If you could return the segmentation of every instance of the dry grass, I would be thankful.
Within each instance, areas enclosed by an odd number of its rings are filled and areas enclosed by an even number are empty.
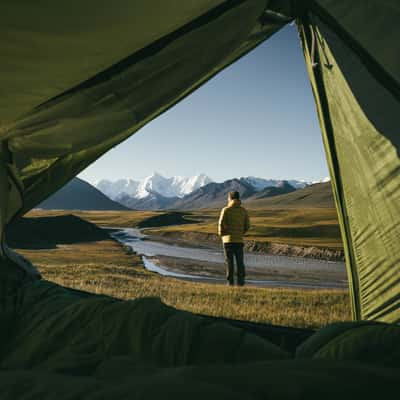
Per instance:
[[[33,210],[25,215],[28,217],[56,216],[61,215],[72,214],[100,226],[119,227],[131,227],[135,226],[142,220],[158,214],[160,212],[146,211],[74,211],[71,210],[67,211]]]
[[[126,254],[121,246],[112,240],[107,240],[99,242],[85,243],[60,246],[56,249],[36,250],[18,250],[36,264],[45,278],[65,286],[96,293],[104,294],[123,299],[129,299],[145,296],[158,296],[166,303],[180,309],[202,314],[281,325],[301,327],[320,327],[332,321],[350,320],[349,295],[343,290],[308,290],[246,287],[242,288],[232,288],[222,285],[197,283],[161,277],[144,269],[139,256]]]
[[[277,208],[270,208],[266,209],[249,209],[252,227],[246,236],[247,239],[262,242],[270,242],[304,246],[313,246],[334,249],[343,249],[336,212],[335,208],[287,208],[283,209]],[[147,211],[32,211],[27,216],[59,215],[68,213],[76,215],[100,226],[132,227],[145,219],[164,212]],[[156,234],[167,231],[184,233],[189,232],[195,232],[216,234],[219,211],[211,208],[187,212],[188,218],[198,220],[196,224],[177,225],[152,229],[152,233]]]
[[[313,246],[334,249],[343,249],[343,244],[341,238],[337,217],[336,210],[332,208],[324,208],[284,209],[272,208],[274,209],[249,210],[251,222],[251,230],[246,234],[246,239],[261,242],[270,242],[304,246]],[[178,232],[198,232],[215,234],[217,229],[218,211],[214,210],[202,210],[190,213],[190,218],[198,219],[200,223],[194,224],[178,225],[153,229],[150,231],[154,234],[158,234],[163,231]]]

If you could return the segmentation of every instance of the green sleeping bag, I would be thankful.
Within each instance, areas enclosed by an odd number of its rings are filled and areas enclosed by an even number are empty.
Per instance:
[[[396,393],[400,376],[398,359],[390,358],[390,363],[375,362],[343,357],[332,350],[327,353],[321,352],[330,342],[342,343],[341,348],[347,349],[347,340],[341,340],[343,333],[358,332],[357,340],[362,340],[363,333],[377,337],[384,331],[391,336],[392,347],[381,347],[384,351],[399,347],[398,327],[387,324],[349,324],[341,327],[333,326],[325,328],[306,341],[298,351],[297,358],[261,337],[212,318],[198,316],[166,306],[158,298],[140,298],[129,301],[122,301],[99,295],[91,295],[59,286],[43,280],[25,284],[12,295],[2,293],[0,321],[9,327],[3,331],[0,364],[0,399],[25,399],[157,399],[161,398],[190,399],[332,399],[376,398],[385,388],[385,393]],[[330,339],[323,343],[319,336]]]

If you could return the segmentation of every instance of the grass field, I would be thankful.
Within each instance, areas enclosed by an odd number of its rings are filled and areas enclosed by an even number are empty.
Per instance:
[[[343,247],[335,208],[287,208],[283,209],[277,208],[267,209],[249,209],[252,227],[246,236],[246,240],[253,240],[259,242],[270,242],[303,246],[313,246],[341,250]],[[101,226],[133,227],[139,222],[164,212],[140,211],[73,211],[72,213],[82,218]],[[157,228],[149,231],[154,234],[162,232],[178,232],[182,234],[186,232],[198,232],[208,234],[216,234],[219,210],[206,209],[184,213],[187,218],[197,220],[196,224],[183,224]],[[28,216],[55,215],[65,214],[64,211],[31,211]]]
[[[320,327],[330,322],[350,319],[349,297],[345,290],[302,290],[270,288],[231,288],[224,285],[197,283],[161,277],[144,269],[139,256],[127,254],[121,246],[112,240],[103,240],[99,242],[64,244],[52,249],[34,250],[17,250],[27,257],[38,267],[44,278],[65,286],[96,293],[100,293],[123,299],[129,299],[145,296],[158,296],[166,303],[180,309],[202,314],[281,325],[301,327]]]
[[[233,288],[218,284],[208,284],[186,281],[163,277],[145,270],[139,256],[127,254],[121,246],[112,240],[103,240],[83,243],[64,243],[50,249],[34,250],[18,250],[36,264],[45,278],[66,286],[96,293],[100,293],[123,299],[130,299],[143,296],[158,296],[166,303],[180,309],[202,314],[281,325],[301,327],[319,327],[331,322],[351,319],[348,292],[340,289],[319,290],[289,289],[255,287]],[[250,210],[252,227],[248,237],[262,241],[280,241],[284,243],[303,243],[340,248],[341,242],[338,230],[335,210],[328,208],[309,209],[272,209]],[[160,212],[116,211],[105,212],[101,211],[76,212],[72,213],[99,226],[133,227],[143,220],[160,214]],[[218,216],[218,210],[203,210],[186,214],[192,219],[199,220],[196,224],[177,225],[158,228],[164,231],[192,231],[208,233],[215,233]],[[71,212],[53,211],[31,211],[28,216],[35,217],[71,214]]]
[[[312,246],[335,249],[342,249],[343,247],[337,217],[336,210],[331,208],[308,208],[306,209],[271,209],[249,210],[251,222],[251,228],[247,234],[245,239],[260,242],[270,242],[303,246]],[[190,218],[200,220],[195,224],[178,225],[153,229],[149,232],[156,234],[160,232],[198,232],[215,235],[219,212],[216,210],[202,210],[190,213]]]
[[[54,216],[72,214],[100,226],[117,227],[132,227],[137,225],[140,221],[158,214],[160,212],[146,211],[70,211],[61,211],[39,210],[33,210],[25,215],[29,217]]]

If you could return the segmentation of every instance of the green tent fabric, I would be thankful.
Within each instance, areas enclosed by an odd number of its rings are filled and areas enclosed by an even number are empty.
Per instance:
[[[0,17],[1,84],[0,109],[0,232],[10,220],[34,207],[109,149],[119,143],[292,20],[297,20],[321,125],[344,242],[355,318],[400,321],[400,259],[397,252],[400,235],[399,137],[396,128],[400,94],[400,61],[396,49],[400,27],[397,23],[400,13],[398,1],[335,1],[243,0],[182,2],[178,1],[156,2],[116,0],[111,11],[106,3],[90,0],[57,4],[48,0],[33,4],[20,0],[5,0]]]
[[[375,397],[384,388],[392,390],[398,377],[398,368],[358,365],[325,359],[265,361],[272,345],[251,338],[237,363],[215,367],[209,365],[230,359],[231,353],[207,360],[207,368],[195,367],[146,370],[144,359],[154,361],[151,351],[137,364],[124,340],[120,355],[126,361],[104,360],[101,378],[92,373],[81,377],[68,374],[78,366],[63,354],[57,359],[57,349],[46,355],[46,348],[55,343],[68,344],[68,329],[42,343],[45,324],[77,324],[67,308],[76,306],[74,298],[64,295],[52,304],[54,286],[45,291],[27,262],[8,250],[4,236],[5,226],[53,193],[105,152],[128,137],[291,21],[297,22],[321,127],[345,249],[354,319],[400,323],[400,139],[397,128],[400,111],[400,59],[398,50],[400,7],[397,0],[307,0],[219,0],[177,1],[114,0],[113,4],[99,0],[71,0],[67,2],[2,0],[0,16],[0,256],[0,285],[2,362],[0,392],[3,398],[55,398],[78,398],[87,392],[89,398],[123,398],[135,386],[135,399],[150,393],[159,395],[165,387],[176,394],[183,379],[192,382],[181,391],[194,397],[245,397],[289,398],[352,397]],[[72,336],[85,347],[83,367],[91,348],[86,341],[90,332],[99,327],[100,322],[90,324],[90,318],[81,336]],[[114,361],[130,374],[118,378],[118,384],[111,384]],[[81,309],[102,308],[106,300],[96,296]],[[173,325],[196,326],[198,320],[186,315]],[[27,326],[37,333],[37,349],[29,347]],[[222,327],[232,346],[239,332]],[[198,342],[217,331],[198,328]],[[181,361],[186,353],[173,352],[164,356]],[[242,373],[254,388],[244,389],[239,378]],[[258,353],[264,358],[260,364],[245,358]],[[140,327],[129,326],[128,330],[133,336]],[[16,312],[18,304],[24,307],[24,312]],[[71,387],[71,396],[61,391]],[[169,333],[164,339],[168,342],[174,338]],[[122,310],[132,306],[118,303]],[[329,359],[336,350],[323,356]],[[285,386],[285,378],[293,384]],[[149,305],[149,314],[156,312]],[[62,370],[51,369],[58,364]]]
[[[268,16],[264,17],[265,1],[198,2],[202,6],[180,7],[181,2],[161,2],[151,4],[145,1],[136,1],[135,7],[128,7],[126,0],[113,3],[117,15],[109,14],[108,7],[100,8],[96,2],[88,0],[83,8],[80,1],[68,2],[68,10],[60,28],[55,29],[55,17],[62,13],[58,5],[48,2],[40,8],[33,5],[33,14],[38,13],[43,26],[36,36],[24,25],[11,27],[17,40],[13,47],[5,46],[6,51],[2,59],[11,59],[13,63],[5,65],[1,72],[6,82],[6,89],[19,112],[17,117],[14,113],[16,108],[0,104],[2,125],[0,139],[6,143],[18,171],[18,181],[23,190],[23,207],[20,212],[26,212],[64,184],[111,147],[126,139],[147,122],[182,98],[223,68],[248,51],[281,27],[288,19],[268,22]],[[9,14],[2,14],[1,29],[10,34],[9,22],[19,19],[20,8],[8,1]],[[117,48],[109,52],[116,42],[130,43],[116,55]],[[32,15],[26,13],[27,23],[37,25]],[[15,69],[15,64],[23,65],[21,77]],[[160,16],[169,23],[160,23]],[[22,40],[25,31],[29,39]],[[141,38],[130,42],[129,37]],[[125,25],[120,20],[123,13]],[[32,55],[32,46],[37,49]],[[30,79],[21,87],[21,82]]]
[[[395,42],[400,35],[400,27],[395,21],[400,15],[400,7],[397,2],[360,1],[344,4],[347,2],[318,1],[304,18],[301,30],[307,65],[318,109],[343,236],[355,318],[396,322],[400,321],[400,260],[398,251],[400,236],[400,140],[397,129],[400,106],[400,61]]]

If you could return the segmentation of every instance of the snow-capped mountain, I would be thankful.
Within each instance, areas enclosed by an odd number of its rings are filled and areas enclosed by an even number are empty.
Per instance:
[[[226,204],[227,200],[227,196],[230,191],[238,191],[242,199],[245,199],[256,193],[255,188],[251,185],[240,179],[235,178],[233,179],[227,180],[221,183],[212,182],[196,190],[173,203],[169,208],[178,209],[186,209],[209,208],[220,207]]]
[[[279,194],[283,194],[295,190],[302,189],[317,182],[299,180],[290,180],[268,179],[251,176],[230,179],[220,183],[214,182],[206,175],[202,174],[190,177],[175,176],[171,177],[165,177],[156,172],[151,175],[139,181],[131,179],[120,179],[116,181],[102,180],[97,183],[96,188],[112,199],[129,208],[141,210],[151,210],[173,208],[194,208],[216,206],[225,203],[227,194],[230,190],[238,190],[244,198],[269,197]],[[323,178],[319,182],[326,182],[330,178]]]
[[[213,181],[207,176],[202,174],[191,177],[185,177],[175,176],[167,178],[157,173],[153,173],[151,176],[147,177],[139,184],[135,197],[138,198],[143,198],[155,192],[165,197],[182,197],[207,184]]]
[[[183,177],[177,176],[169,177],[165,177],[156,172],[140,181],[136,181],[131,179],[121,179],[116,181],[102,180],[97,183],[96,187],[105,194],[114,200],[119,200],[128,196],[137,199],[143,199],[152,194],[157,193],[164,197],[176,197],[180,198],[213,181],[206,175],[202,174],[190,177]]]
[[[130,196],[126,195],[122,195],[118,198],[118,202],[128,208],[138,210],[157,210],[169,208],[171,206],[177,201],[181,199],[177,197],[166,197],[161,195],[156,192],[153,192],[142,198],[137,198]]]
[[[126,195],[133,196],[137,191],[139,184],[140,183],[131,179],[120,179],[116,181],[112,181],[103,179],[96,184],[96,188],[102,192],[110,198],[114,200],[122,195]]]
[[[296,189],[301,189],[305,187],[311,183],[303,180],[287,180],[267,179],[250,176],[240,178],[241,181],[251,185],[257,191],[263,190],[268,187],[280,187],[288,183]]]

